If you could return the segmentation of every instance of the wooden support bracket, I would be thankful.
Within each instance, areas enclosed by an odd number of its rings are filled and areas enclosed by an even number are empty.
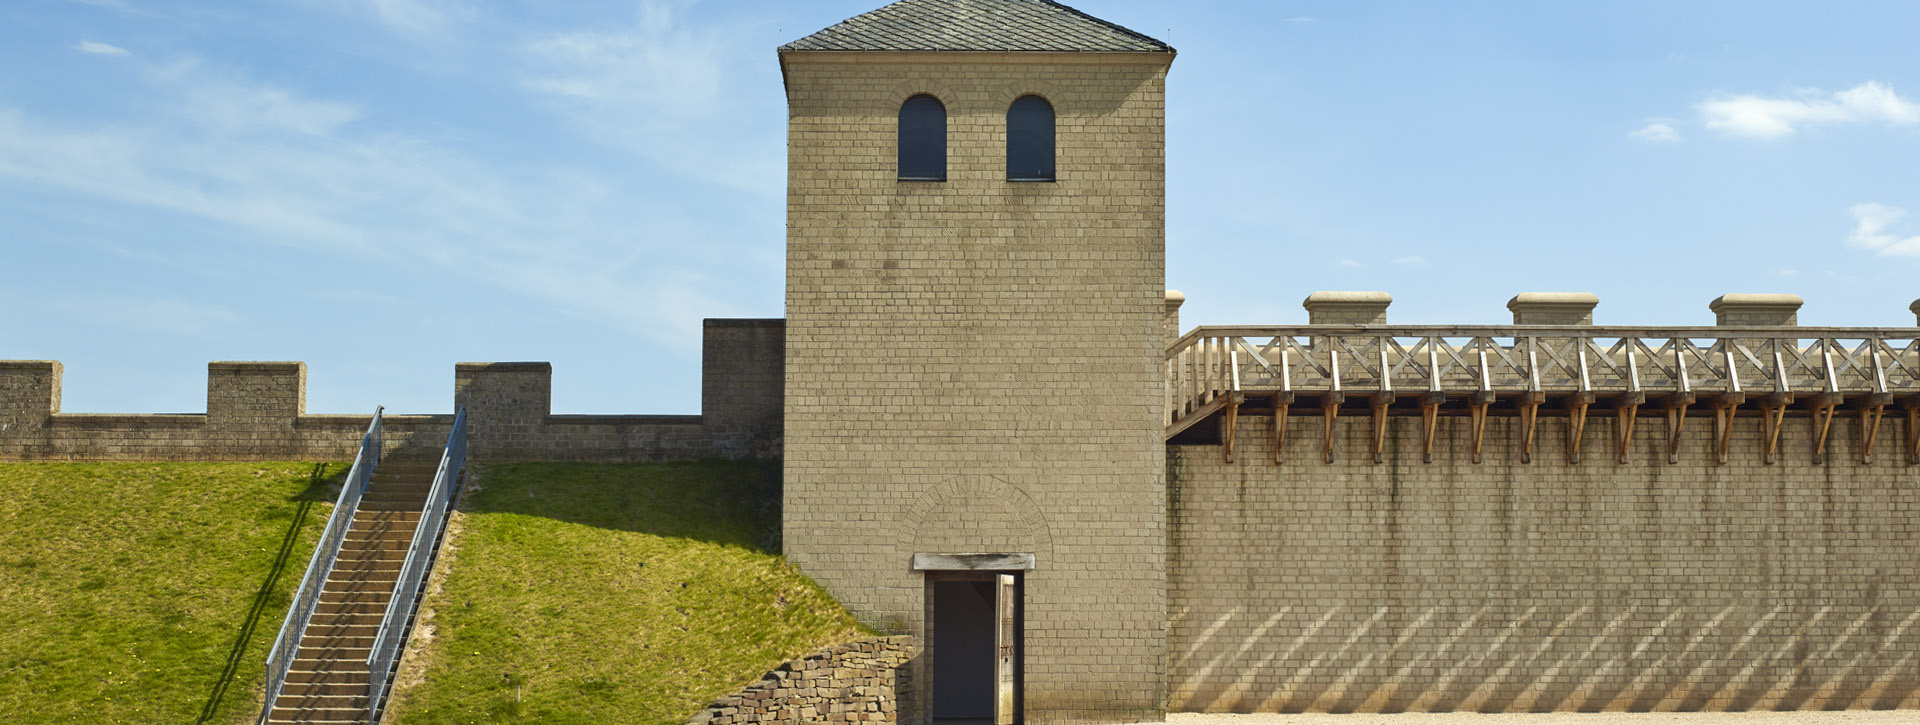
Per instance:
[[[1273,394],[1274,417],[1274,443],[1273,450],[1274,460],[1276,464],[1284,463],[1288,420],[1290,408],[1295,398],[1295,394],[1290,391]]]
[[[1383,390],[1375,393],[1371,396],[1370,404],[1373,420],[1372,459],[1375,464],[1384,462],[1384,444],[1387,432],[1387,417],[1388,409],[1396,396],[1389,390]]]
[[[1905,451],[1908,465],[1920,464],[1920,399],[1909,398],[1904,407],[1906,415],[1905,438]]]
[[[1667,463],[1677,464],[1682,434],[1688,413],[1688,407],[1696,400],[1693,393],[1677,393],[1667,397],[1663,405],[1668,427]]]
[[[1488,409],[1495,399],[1494,393],[1485,390],[1475,392],[1470,399],[1471,429],[1471,444],[1472,448],[1471,461],[1476,464],[1482,462],[1482,450]]]
[[[1880,393],[1868,396],[1856,403],[1861,415],[1860,423],[1861,457],[1862,464],[1871,464],[1876,441],[1886,408],[1892,401],[1892,394]]]
[[[1645,393],[1629,393],[1618,396],[1615,408],[1615,423],[1613,433],[1617,463],[1624,464],[1628,462],[1628,457],[1636,425],[1639,408],[1645,401]]]
[[[1813,415],[1812,431],[1813,435],[1813,463],[1819,464],[1824,462],[1826,447],[1832,423],[1842,397],[1839,393],[1828,392],[1811,396],[1809,404]]]
[[[1533,391],[1521,395],[1517,402],[1520,417],[1521,453],[1521,463],[1531,464],[1539,410],[1546,397],[1543,393]]]
[[[1235,463],[1235,446],[1239,409],[1245,398],[1243,393],[1235,391],[1230,393],[1224,412],[1223,428],[1224,458],[1226,463]]]
[[[1589,408],[1596,398],[1592,393],[1583,392],[1574,394],[1568,398],[1567,459],[1567,463],[1579,463],[1581,446]]]
[[[1445,397],[1444,393],[1434,391],[1422,395],[1420,402],[1422,417],[1422,446],[1423,463],[1432,463],[1434,442],[1436,433],[1439,407],[1444,403]]]
[[[1323,462],[1330,464],[1334,462],[1335,457],[1337,430],[1337,419],[1340,405],[1344,402],[1344,392],[1334,391],[1321,395],[1321,401],[1323,420]]]
[[[1795,396],[1789,392],[1776,392],[1768,395],[1761,403],[1763,434],[1763,462],[1768,465],[1773,464],[1787,408],[1792,404]]]
[[[1715,418],[1715,454],[1717,463],[1724,464],[1728,460],[1731,435],[1738,407],[1746,400],[1743,393],[1731,392],[1715,396],[1713,402],[1713,410]]]

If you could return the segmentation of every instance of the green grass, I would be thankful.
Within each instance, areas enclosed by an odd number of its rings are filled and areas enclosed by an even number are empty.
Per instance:
[[[330,508],[329,490],[345,475],[348,466],[305,463],[0,463],[0,668],[0,720],[39,723],[240,723],[257,716],[267,652]]]
[[[657,464],[513,464],[481,468],[478,491],[469,493],[443,561],[446,579],[426,600],[433,635],[423,649],[424,678],[403,688],[392,707],[400,723],[549,722],[678,723],[788,658],[862,634],[854,620],[821,589],[768,549],[777,546],[778,464],[704,462]]]

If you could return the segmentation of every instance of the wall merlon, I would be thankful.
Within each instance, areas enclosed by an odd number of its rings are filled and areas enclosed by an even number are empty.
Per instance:
[[[1309,313],[1309,324],[1366,325],[1387,324],[1386,312],[1392,301],[1391,295],[1385,292],[1371,291],[1316,291],[1309,295],[1301,304]]]
[[[1593,325],[1593,312],[1599,301],[1598,296],[1590,293],[1558,292],[1523,292],[1508,301],[1507,307],[1512,313],[1514,325]]]
[[[1797,311],[1803,304],[1804,300],[1799,295],[1784,294],[1729,293],[1710,301],[1709,308],[1716,316],[1716,326],[1757,327],[1781,327],[1797,325]]]

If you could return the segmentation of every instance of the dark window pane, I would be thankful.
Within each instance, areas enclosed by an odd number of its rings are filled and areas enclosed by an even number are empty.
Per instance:
[[[904,180],[946,180],[946,113],[941,102],[929,95],[917,95],[907,100],[900,108],[898,134],[898,178]]]
[[[1007,114],[1007,179],[1012,180],[1055,180],[1055,112],[1048,102],[1038,96],[1028,95],[1014,101]]]

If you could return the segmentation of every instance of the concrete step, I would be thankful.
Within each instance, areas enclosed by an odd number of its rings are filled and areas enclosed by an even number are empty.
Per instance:
[[[381,596],[376,599],[372,597],[357,597],[344,601],[322,601],[317,606],[317,612],[325,614],[372,614],[376,620],[384,616],[388,602],[390,592]]]
[[[403,511],[364,511],[357,511],[352,523],[355,526],[389,523],[416,523],[422,514],[418,511],[407,512]]]
[[[411,535],[404,537],[370,537],[350,540],[343,545],[341,553],[345,555],[348,551],[363,552],[397,549],[404,550],[408,548],[411,540]]]
[[[361,647],[337,647],[315,646],[310,647],[303,644],[295,653],[296,659],[308,659],[325,661],[329,660],[350,663],[358,663],[363,667],[371,652],[371,646]]]
[[[288,683],[282,686],[281,701],[285,703],[286,697],[306,697],[330,695],[358,696],[364,700],[368,694],[369,688],[367,682],[329,681],[331,682],[318,682]]]
[[[281,720],[300,723],[328,723],[341,722],[364,723],[370,714],[364,706],[357,708],[285,708],[276,706],[269,714],[270,721]]]
[[[378,626],[384,613],[384,607],[380,612],[355,614],[347,613],[316,613],[310,620],[309,627],[322,626]]]
[[[310,623],[303,639],[346,637],[372,637],[377,634],[378,624],[316,624]]]
[[[288,682],[313,683],[359,683],[363,688],[370,680],[370,671],[363,658],[357,661],[343,660],[323,660],[315,658],[297,659],[292,663],[289,671]]]

